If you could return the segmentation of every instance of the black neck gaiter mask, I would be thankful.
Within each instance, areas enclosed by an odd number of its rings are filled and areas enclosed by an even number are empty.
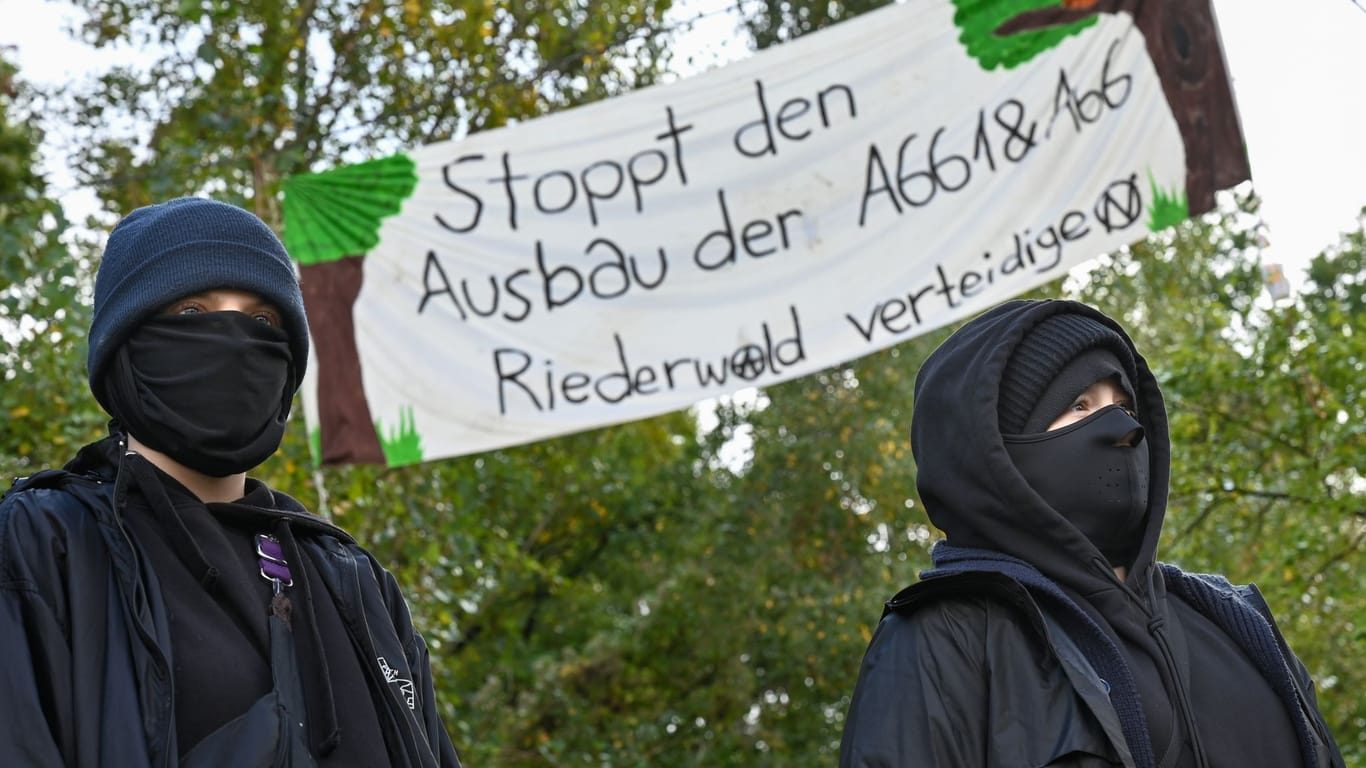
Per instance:
[[[111,415],[140,441],[188,467],[209,476],[222,477],[249,470],[267,459],[280,445],[289,411],[292,361],[287,333],[236,311],[154,316],[143,323],[116,352],[103,388]]]
[[[1140,424],[1118,405],[1110,405],[1077,422],[1055,430],[1031,434],[1003,436],[1007,452],[1030,486],[1055,510],[1085,534],[1112,565],[1128,566],[1138,549],[1148,502],[1149,451]],[[1118,444],[1136,430],[1132,446]]]

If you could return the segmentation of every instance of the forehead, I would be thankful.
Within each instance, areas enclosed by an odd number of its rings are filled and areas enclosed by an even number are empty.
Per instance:
[[[1099,379],[1085,390],[1084,395],[1094,395],[1099,394],[1119,400],[1129,401],[1130,397],[1116,374]]]
[[[228,288],[221,288],[204,291],[181,297],[172,304],[190,301],[194,301],[203,305],[209,309],[241,309],[274,308],[273,304],[260,295],[250,291]]]

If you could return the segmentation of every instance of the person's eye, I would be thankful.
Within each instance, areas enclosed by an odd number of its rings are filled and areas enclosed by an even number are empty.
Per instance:
[[[185,301],[172,306],[169,314],[186,315],[197,314],[205,311],[202,306],[194,302]]]
[[[264,323],[273,327],[280,327],[281,321],[278,314],[267,310],[259,310],[252,313],[251,317],[258,322]]]
[[[1117,404],[1123,412],[1133,418],[1137,419],[1138,413],[1131,403],[1118,403]]]

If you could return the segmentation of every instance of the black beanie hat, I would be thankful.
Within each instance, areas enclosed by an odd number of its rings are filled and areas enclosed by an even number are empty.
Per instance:
[[[1001,379],[998,403],[998,419],[1001,434],[1030,434],[1044,431],[1085,389],[1095,382],[1113,375],[1118,377],[1121,385],[1135,404],[1133,383],[1138,376],[1131,347],[1117,332],[1090,316],[1064,313],[1050,316],[1028,332],[1012,353]]]
[[[87,368],[92,391],[103,405],[101,380],[116,350],[142,322],[180,298],[216,289],[235,289],[255,293],[281,310],[293,358],[290,394],[299,386],[308,360],[309,336],[301,291],[294,267],[281,241],[259,217],[234,205],[202,198],[185,197],[136,209],[124,217],[110,233],[96,277],[93,317],[89,333]]]

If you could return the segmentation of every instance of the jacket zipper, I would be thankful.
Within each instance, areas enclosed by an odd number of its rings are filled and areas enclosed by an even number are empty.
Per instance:
[[[1185,682],[1181,677],[1172,651],[1163,630],[1165,620],[1158,615],[1152,603],[1152,588],[1153,568],[1146,565],[1143,577],[1149,584],[1149,593],[1146,599],[1124,580],[1118,578],[1110,564],[1102,559],[1093,560],[1093,565],[1101,569],[1132,597],[1148,619],[1147,629],[1156,642],[1162,655],[1162,662],[1176,691],[1169,692],[1178,720],[1186,730],[1196,762],[1197,768],[1209,768],[1209,763],[1201,742],[1193,717],[1191,704]],[[1154,759],[1160,762],[1161,756],[1154,754]]]
[[[167,727],[174,717],[174,688],[165,656],[153,632],[149,630],[135,610],[131,610],[132,620],[141,641],[146,648],[165,689],[165,699],[168,717],[164,719],[161,737],[162,764],[170,768],[173,760],[178,760],[178,755],[174,756],[171,744],[173,732],[172,727]],[[124,524],[121,512],[119,494],[115,491],[113,501],[113,522],[130,554],[133,565],[132,582],[126,585],[134,591],[128,598],[133,603],[128,607],[135,608],[138,602],[136,598],[139,593],[146,594],[146,587],[142,580],[141,557]],[[120,460],[116,469],[115,485],[117,490],[118,476],[123,472],[122,463],[126,450],[126,441],[120,435],[119,444]],[[150,601],[144,597],[142,603],[150,608]]]
[[[1187,732],[1198,768],[1208,768],[1208,760],[1205,754],[1196,725],[1192,716],[1192,709],[1186,684],[1180,677],[1174,658],[1163,629],[1163,618],[1153,618],[1148,625],[1149,632],[1156,641],[1163,657],[1163,661],[1175,688],[1174,703],[1181,721]]]

